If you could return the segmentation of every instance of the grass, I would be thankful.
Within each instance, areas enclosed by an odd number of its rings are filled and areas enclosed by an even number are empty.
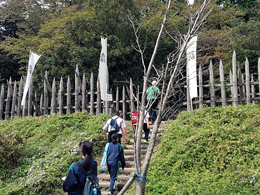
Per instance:
[[[168,121],[169,128],[161,143],[160,147],[153,156],[149,169],[146,188],[147,194],[163,194],[167,195],[178,194],[201,194],[205,195],[214,194],[260,194],[260,176],[259,172],[260,164],[260,105],[248,105],[246,106],[240,106],[236,109],[231,106],[224,108],[220,108],[216,107],[212,108],[207,107],[190,112],[182,112],[175,121]]]
[[[103,139],[102,127],[109,116],[101,114],[97,116],[85,113],[76,113],[71,115],[57,116],[53,115],[48,117],[28,117],[21,119],[17,118],[12,121],[0,121],[0,135],[2,135],[0,139],[0,155],[5,156],[9,153],[9,157],[4,160],[0,161],[1,165],[0,170],[0,194],[4,195],[13,194],[11,195],[22,194],[63,194],[61,187],[62,185],[61,177],[66,176],[69,166],[80,158],[78,151],[78,145],[80,141],[89,140],[93,142],[94,146],[94,159],[101,154],[105,143]]]

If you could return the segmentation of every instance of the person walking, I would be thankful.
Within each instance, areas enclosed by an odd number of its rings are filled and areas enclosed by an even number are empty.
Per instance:
[[[119,162],[121,162],[122,171],[124,171],[125,164],[124,151],[122,145],[119,143],[118,142],[119,138],[117,134],[112,134],[111,137],[111,141],[112,141],[109,145],[107,151],[107,159],[108,171],[110,175],[110,183],[108,195],[113,195],[115,191],[116,183],[118,177],[119,167]]]
[[[144,122],[143,120],[144,124],[143,125],[143,129],[145,133],[145,137],[144,140],[145,138],[144,142],[148,142],[150,130],[149,120],[150,116],[148,112],[146,111],[148,110],[145,110],[144,117]]]
[[[155,121],[156,117],[157,107],[159,102],[158,100],[159,88],[155,85],[157,85],[157,82],[155,80],[152,82],[152,86],[149,87],[146,92],[147,96],[147,101],[152,103],[150,104],[152,104],[149,110],[150,120],[152,124]]]
[[[92,172],[96,177],[97,175],[97,163],[92,157],[93,148],[93,144],[92,143],[88,141],[84,141],[79,144],[79,150],[81,157],[81,159],[77,162],[71,165],[71,166],[65,180],[64,179],[63,186],[63,190],[69,194],[67,195],[82,195],[83,193],[87,175],[83,172]],[[81,169],[83,168],[84,170]]]
[[[115,133],[118,135],[119,139],[118,143],[119,142],[121,145],[121,138],[123,134],[125,142],[127,142],[126,127],[125,121],[121,118],[119,112],[117,112],[119,111],[115,112],[112,118],[107,121],[103,128],[104,140],[107,140],[109,142],[113,141],[111,139],[111,135],[115,132],[109,132],[109,127],[111,124],[111,120],[116,120],[116,122],[119,128],[119,131]]]

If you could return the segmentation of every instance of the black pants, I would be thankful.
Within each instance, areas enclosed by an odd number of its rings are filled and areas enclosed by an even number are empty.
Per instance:
[[[157,114],[157,112],[158,100],[152,100],[153,102],[151,108],[149,110],[150,120],[152,123],[156,120]]]
[[[150,129],[147,128],[147,123],[144,123],[143,128],[143,129],[145,133],[145,140],[149,141],[148,140],[149,134],[150,133]]]
[[[109,143],[113,141],[112,140],[111,137],[113,133],[108,133],[108,141]],[[117,135],[119,138],[118,143],[122,144],[121,143],[121,140],[122,134],[117,134]]]

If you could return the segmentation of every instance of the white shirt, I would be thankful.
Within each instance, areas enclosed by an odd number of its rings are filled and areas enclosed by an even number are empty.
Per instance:
[[[121,117],[117,116],[113,116],[112,119],[116,119],[116,121],[118,125],[120,128],[119,132],[116,134],[122,134],[121,128],[125,128],[126,126],[125,122]],[[109,119],[106,123],[103,128],[104,130],[108,131],[108,127],[111,121],[111,119]]]
[[[144,123],[147,123],[146,120],[147,117],[149,119],[150,118],[149,114],[145,109],[144,118]],[[148,119],[148,121],[149,121],[149,120]]]

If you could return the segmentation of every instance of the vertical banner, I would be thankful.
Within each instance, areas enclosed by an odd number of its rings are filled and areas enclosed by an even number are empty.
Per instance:
[[[190,97],[190,101],[193,98],[198,96],[197,87],[197,76],[196,63],[196,59],[197,41],[197,36],[194,36],[189,42],[187,45],[187,51],[186,49],[187,59],[187,82],[189,90]]]
[[[25,86],[24,88],[23,95],[21,103],[22,106],[26,105],[25,104],[26,96],[29,89],[30,83],[31,85],[32,78],[32,74],[34,70],[35,66],[37,62],[41,56],[36,54],[31,51],[30,52],[29,57],[29,61],[27,73]]]
[[[99,73],[100,90],[101,94],[101,99],[105,101],[107,98],[107,90],[109,86],[108,80],[108,76],[107,59],[107,39],[105,38],[101,38],[101,43],[102,47],[100,56]]]

